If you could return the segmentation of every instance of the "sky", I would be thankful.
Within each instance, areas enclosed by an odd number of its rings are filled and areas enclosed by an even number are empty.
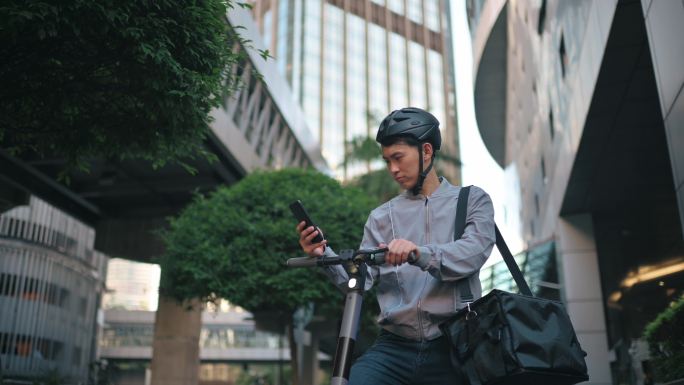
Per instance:
[[[514,166],[510,166],[505,170],[498,165],[485,147],[478,129],[475,114],[473,92],[473,63],[470,33],[468,26],[465,4],[465,0],[456,0],[451,3],[451,15],[453,26],[453,49],[455,62],[457,113],[460,138],[460,152],[462,164],[462,177],[463,185],[476,185],[488,192],[494,204],[495,212],[495,219],[509,247],[514,254],[522,250],[523,244],[519,229],[519,190],[516,184],[517,179]],[[500,254],[495,250],[486,265],[487,266],[500,260]]]

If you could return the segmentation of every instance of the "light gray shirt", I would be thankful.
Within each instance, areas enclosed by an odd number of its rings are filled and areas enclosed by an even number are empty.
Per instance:
[[[459,187],[451,185],[445,178],[441,178],[440,186],[428,197],[404,192],[371,212],[365,225],[361,248],[375,248],[381,243],[389,244],[392,239],[405,239],[419,246],[420,259],[414,264],[403,264],[399,266],[384,265],[371,267],[365,284],[367,289],[377,280],[377,296],[381,311],[377,322],[386,330],[409,339],[418,341],[435,339],[441,335],[438,325],[466,305],[461,302],[459,288],[463,280],[467,281],[475,298],[481,297],[480,269],[490,254],[495,242],[495,227],[493,206],[490,197],[480,188],[472,185],[468,202],[465,231],[461,239],[453,241]],[[340,265],[323,269],[334,283],[345,291],[348,276]],[[324,255],[332,257],[336,254],[327,247]]]

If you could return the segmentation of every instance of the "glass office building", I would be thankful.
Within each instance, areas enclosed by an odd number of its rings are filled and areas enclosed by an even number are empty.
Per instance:
[[[439,0],[253,0],[253,13],[265,44],[275,58],[278,68],[290,85],[295,99],[302,107],[309,127],[320,144],[323,154],[338,178],[346,179],[366,169],[360,165],[345,165],[345,143],[356,137],[375,134],[379,122],[392,110],[408,106],[424,108],[434,114],[440,121],[444,142],[443,151],[454,157],[458,157],[458,139],[455,113],[455,97],[450,34],[449,1]],[[453,182],[459,182],[458,168],[441,165]]]

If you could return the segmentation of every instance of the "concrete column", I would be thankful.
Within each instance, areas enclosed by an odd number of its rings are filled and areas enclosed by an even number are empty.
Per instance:
[[[186,304],[180,305],[172,299],[160,296],[158,308],[156,313],[151,370],[152,376],[151,385],[194,385],[198,383],[199,367],[199,337],[201,329],[201,305],[199,301],[193,300]]]
[[[558,253],[559,275],[563,289],[562,296],[582,348],[587,352],[586,362],[588,367],[589,379],[585,384],[599,385],[612,385],[609,353],[598,259],[594,238],[592,219],[590,214],[581,214],[572,216],[559,218],[557,229],[558,233]]]

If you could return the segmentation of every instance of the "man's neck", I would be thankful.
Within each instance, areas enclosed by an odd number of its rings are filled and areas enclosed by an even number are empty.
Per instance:
[[[430,196],[440,185],[440,181],[434,169],[432,169],[428,174],[425,179],[422,188],[421,193],[426,196]]]

